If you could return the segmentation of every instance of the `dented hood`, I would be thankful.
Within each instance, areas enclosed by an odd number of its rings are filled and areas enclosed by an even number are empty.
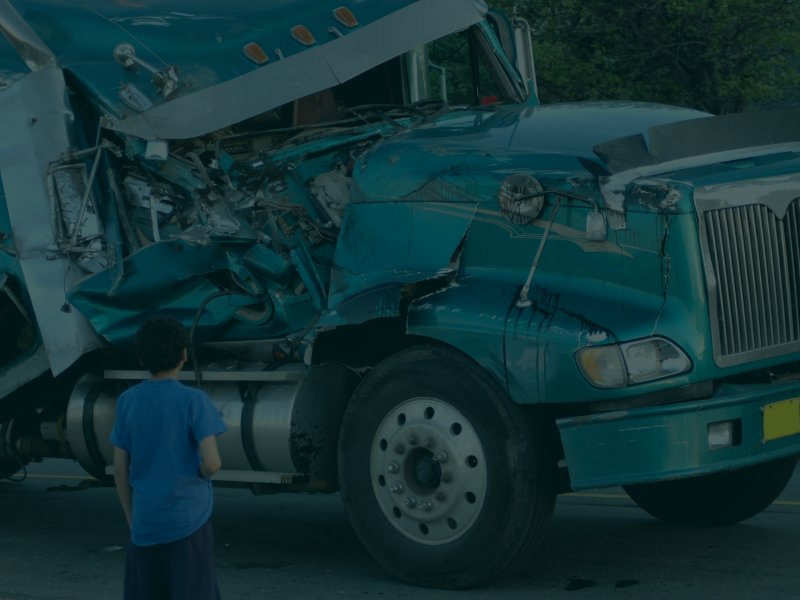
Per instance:
[[[647,135],[649,128],[706,117],[707,113],[691,109],[644,102],[585,102],[533,107],[518,105],[450,113],[431,125],[418,128],[383,142],[367,157],[363,171],[355,174],[360,192],[366,199],[392,201],[416,194],[433,178],[457,180],[461,189],[471,189],[478,198],[482,194],[478,188],[487,181],[476,177],[475,173],[490,170],[498,173],[526,171],[586,174],[602,174],[607,172],[607,165],[593,150],[598,144],[621,136]],[[392,171],[393,185],[386,187],[387,169]]]
[[[74,77],[106,114],[104,126],[148,139],[177,139],[194,137],[241,121],[278,106],[345,81],[393,57],[457,29],[474,24],[484,16],[485,4],[468,0],[355,0],[346,4],[339,0],[277,0],[255,3],[248,0],[211,1],[105,0],[68,1],[21,0],[1,3],[0,26],[29,65],[50,51],[56,63]],[[244,49],[250,44],[257,44],[263,55],[252,45],[249,58]],[[29,43],[38,37],[45,49]]]

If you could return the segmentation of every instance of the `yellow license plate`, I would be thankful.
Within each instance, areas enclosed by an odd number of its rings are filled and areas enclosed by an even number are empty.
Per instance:
[[[765,405],[763,411],[764,418],[763,423],[764,441],[769,441],[800,433],[800,398],[792,399]]]

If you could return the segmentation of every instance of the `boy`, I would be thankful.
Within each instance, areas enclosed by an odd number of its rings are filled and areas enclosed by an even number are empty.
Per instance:
[[[210,477],[222,467],[215,437],[227,430],[219,412],[204,392],[182,385],[176,378],[187,359],[188,334],[180,322],[172,318],[156,317],[146,321],[137,332],[135,339],[137,357],[152,376],[121,394],[117,402],[115,424],[110,438],[114,448],[114,469],[117,492],[131,532],[131,541],[126,562],[124,592],[124,600],[218,600],[220,596],[214,566],[213,534],[210,522],[213,505],[213,496]]]

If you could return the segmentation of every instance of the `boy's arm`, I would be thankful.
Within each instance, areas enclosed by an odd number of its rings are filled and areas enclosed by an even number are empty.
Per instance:
[[[114,447],[114,476],[117,493],[129,527],[131,526],[132,510],[132,493],[128,478],[129,476],[130,456],[127,451],[118,447]]]
[[[199,441],[200,463],[200,473],[203,478],[209,478],[219,471],[222,466],[215,435],[209,435]]]

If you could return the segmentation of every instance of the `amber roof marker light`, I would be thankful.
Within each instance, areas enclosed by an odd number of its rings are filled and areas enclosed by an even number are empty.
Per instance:
[[[297,25],[291,28],[291,34],[293,38],[302,44],[306,46],[311,46],[316,44],[316,40],[312,33],[306,26],[302,25]]]
[[[339,23],[349,28],[355,28],[360,24],[351,10],[343,5],[333,10],[333,16]]]
[[[260,45],[254,42],[250,42],[243,47],[243,52],[248,59],[258,65],[266,64],[269,60],[267,53],[262,49]]]

